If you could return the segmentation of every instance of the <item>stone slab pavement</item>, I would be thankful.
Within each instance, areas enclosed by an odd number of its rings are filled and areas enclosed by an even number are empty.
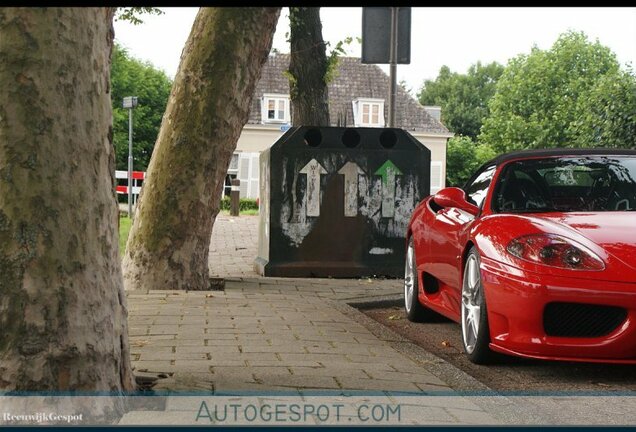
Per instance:
[[[257,399],[254,406],[270,406],[272,399],[285,402],[323,403],[346,399],[342,420],[313,413],[299,421],[303,424],[336,424],[341,421],[362,421],[359,410],[371,401],[385,407],[397,403],[404,410],[400,419],[393,418],[393,424],[496,424],[517,422],[519,418],[499,415],[497,405],[478,404],[454,391],[430,366],[440,359],[425,359],[396,348],[394,336],[380,337],[361,324],[366,316],[346,305],[348,301],[374,300],[399,295],[402,289],[402,280],[350,279],[307,279],[261,278],[252,271],[252,261],[256,255],[258,218],[247,216],[234,217],[218,215],[210,247],[210,273],[226,279],[225,290],[200,292],[166,291],[128,292],[129,332],[133,367],[137,373],[162,374],[155,391],[187,392],[167,397],[166,405],[159,411],[132,410],[122,418],[121,424],[201,424],[209,419],[201,415],[201,401],[216,396],[208,405],[219,406],[218,398],[228,394]],[[244,410],[237,420],[222,422],[216,416],[212,422],[222,424],[255,424],[249,417],[252,413]],[[394,392],[403,392],[407,400],[401,400]],[[260,416],[260,424],[274,424],[268,421]]]
[[[257,255],[258,245],[258,216],[242,216],[234,217],[220,213],[216,218],[210,245],[209,256],[209,264],[211,276],[227,278],[255,278],[259,276],[253,271],[253,262]]]

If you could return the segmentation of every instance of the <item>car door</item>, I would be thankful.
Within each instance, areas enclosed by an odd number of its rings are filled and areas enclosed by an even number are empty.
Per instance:
[[[448,207],[438,210],[430,228],[430,265],[427,271],[434,276],[437,280],[450,289],[441,291],[446,298],[441,302],[453,310],[459,309],[460,299],[462,266],[461,265],[461,255],[468,239],[468,233],[476,217],[463,210],[452,207]],[[481,208],[492,180],[496,166],[491,165],[484,168],[474,175],[464,188],[469,201]]]

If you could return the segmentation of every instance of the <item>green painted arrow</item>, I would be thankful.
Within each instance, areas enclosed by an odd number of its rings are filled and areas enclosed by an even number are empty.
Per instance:
[[[374,173],[382,177],[382,217],[394,218],[395,210],[395,200],[396,178],[397,175],[402,175],[401,171],[394,165],[392,161],[388,160]]]
[[[375,175],[380,175],[382,178],[382,182],[386,185],[388,181],[388,177],[390,176],[390,172],[392,172],[393,176],[398,175],[402,175],[402,173],[392,161],[388,160],[380,167],[376,170]]]

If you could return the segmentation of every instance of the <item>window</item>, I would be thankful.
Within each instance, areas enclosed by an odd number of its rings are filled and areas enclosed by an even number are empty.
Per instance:
[[[232,155],[228,169],[229,174],[230,173],[235,173],[238,171],[238,167],[239,153],[236,152]]]
[[[498,185],[493,194],[493,211],[498,212],[524,213],[549,212],[593,212],[616,211],[636,211],[636,158],[627,156],[590,156],[577,157],[557,157],[541,159],[532,159],[511,162],[505,167]]]
[[[264,94],[262,102],[262,123],[286,123],[290,120],[289,97],[288,95],[272,94]]]
[[[486,196],[495,171],[496,166],[490,166],[477,175],[464,189],[468,198],[468,200],[480,208]]]
[[[384,119],[384,99],[358,99],[353,101],[353,108],[355,124],[356,127],[364,126],[369,127],[384,127],[385,122]]]
[[[226,179],[225,177],[223,196],[231,197],[231,183],[233,179],[236,179],[237,175],[235,174],[226,174]]]
[[[228,169],[228,170],[224,184],[224,189],[223,196],[230,196],[231,192],[231,181],[237,178],[239,157],[239,153],[235,152],[232,156]]]
[[[238,167],[238,173],[237,178],[241,181],[240,188],[240,198],[257,198],[259,195],[259,153],[253,153],[241,152],[239,156]]]
[[[230,196],[231,192],[231,181],[234,179],[240,179],[240,198],[258,198],[259,194],[259,161],[260,153],[244,152],[237,152],[233,154],[227,173],[224,186],[223,195]]]

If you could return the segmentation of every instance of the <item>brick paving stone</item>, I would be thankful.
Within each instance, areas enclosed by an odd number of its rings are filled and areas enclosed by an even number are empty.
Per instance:
[[[257,217],[231,217],[220,215],[216,220],[210,247],[210,274],[226,278],[225,291],[210,292],[154,291],[147,293],[135,291],[128,293],[130,325],[129,330],[133,366],[138,370],[174,374],[169,378],[158,382],[156,389],[205,389],[217,392],[255,392],[296,391],[305,398],[305,391],[318,390],[410,391],[419,394],[435,389],[451,390],[444,382],[345,315],[334,306],[341,299],[363,299],[402,293],[401,280],[262,278],[253,272],[252,267],[257,245]],[[484,423],[492,416],[461,398],[454,401],[449,399],[449,406],[431,404],[420,420],[424,424],[466,424],[472,421]],[[189,409],[188,405],[179,406],[174,402],[171,409]],[[166,421],[177,421],[178,417],[167,416]],[[124,418],[133,421],[133,415]]]
[[[334,377],[342,374],[342,369],[334,366],[335,367],[293,367],[289,368],[294,376],[295,375],[305,376],[310,383],[311,381],[311,376],[325,376]],[[346,374],[350,377],[355,378],[369,378],[368,374],[365,374],[363,370],[359,369],[349,369]]]
[[[158,372],[171,372],[175,370],[175,366],[168,360],[162,361],[133,361],[132,363],[134,368],[139,371]]]
[[[266,385],[272,385],[284,387],[289,387],[303,389],[303,388],[318,389],[339,389],[340,387],[337,381],[332,376],[319,376],[315,375],[311,376],[303,376],[280,373],[282,374],[259,373],[259,374],[255,373],[257,382]]]
[[[404,391],[421,393],[421,391],[414,383],[386,380],[363,378],[357,378],[341,375],[334,377],[341,385],[343,389],[352,390],[392,391]]]
[[[174,365],[177,370],[190,373],[193,372],[209,372],[213,364],[210,360],[205,359],[189,360],[177,359]]]
[[[415,373],[393,372],[386,371],[381,373],[375,372],[370,372],[371,376],[374,378],[397,381],[410,382],[417,384],[426,384],[440,386],[447,386],[443,381],[429,373],[424,374],[422,373]]]
[[[331,362],[336,364],[341,363],[350,363],[345,354],[303,354],[285,353],[281,353],[280,357],[282,361],[288,362],[291,364],[296,361],[301,361],[310,359],[317,362]]]
[[[262,345],[258,346],[248,345],[242,346],[242,352],[247,353],[301,353],[306,355],[307,351],[303,345],[281,344],[276,345]]]

